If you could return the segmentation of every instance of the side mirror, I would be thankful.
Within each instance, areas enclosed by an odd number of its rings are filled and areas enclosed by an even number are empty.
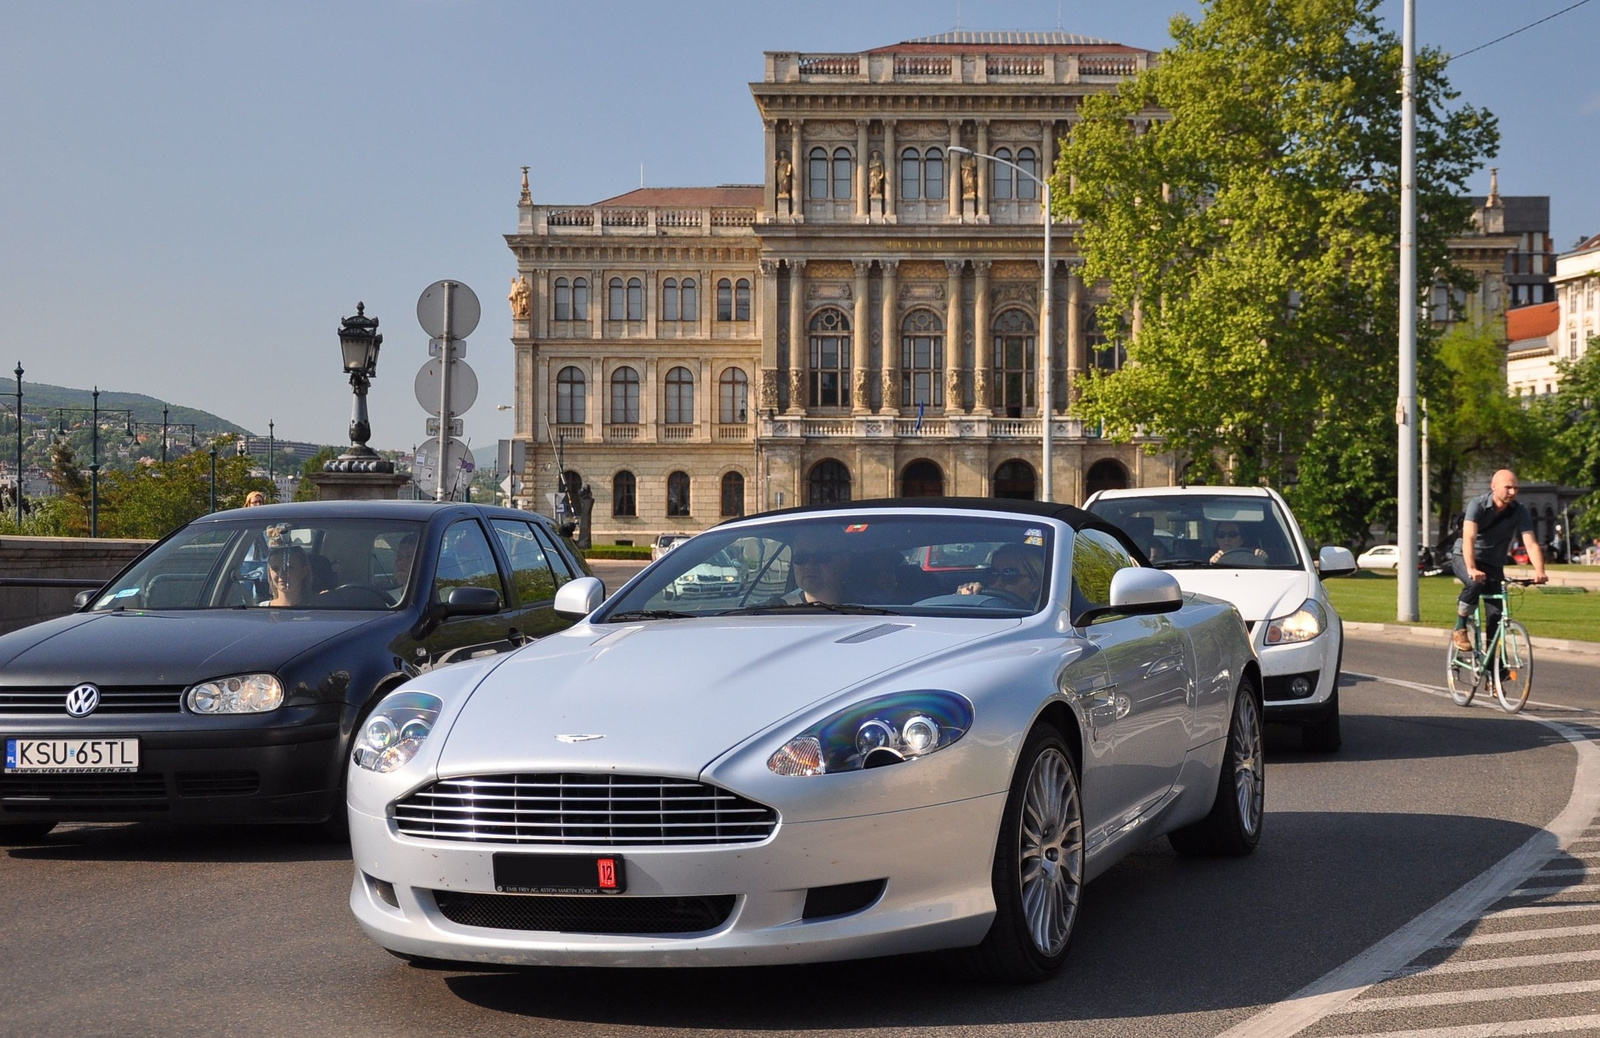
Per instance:
[[[1142,568],[1123,568],[1114,573],[1110,587],[1109,605],[1088,609],[1074,621],[1079,626],[1084,626],[1103,616],[1112,615],[1147,615],[1174,611],[1182,607],[1183,594],[1179,583],[1171,574],[1161,570]]]
[[[601,605],[605,597],[605,588],[602,581],[594,577],[579,577],[568,582],[558,589],[554,601],[554,610],[558,615],[572,619],[580,619],[587,616]]]
[[[98,589],[79,591],[75,596],[73,601],[75,609],[81,609],[93,602],[98,594]]]
[[[501,610],[501,598],[499,593],[493,589],[469,586],[451,588],[440,610],[442,617],[491,615]]]
[[[1353,554],[1347,547],[1330,545],[1321,548],[1318,559],[1318,571],[1322,577],[1346,574],[1356,571],[1356,562]]]

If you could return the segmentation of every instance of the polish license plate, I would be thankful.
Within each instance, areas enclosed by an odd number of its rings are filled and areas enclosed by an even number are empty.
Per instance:
[[[504,853],[495,853],[492,858],[496,892],[522,894],[612,894],[624,892],[626,884],[623,858],[617,856],[529,855]]]
[[[139,767],[139,739],[133,738],[7,738],[5,744],[4,772],[9,773],[85,773],[136,772]]]

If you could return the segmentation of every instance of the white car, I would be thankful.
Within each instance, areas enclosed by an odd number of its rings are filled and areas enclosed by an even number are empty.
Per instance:
[[[740,558],[725,549],[716,553],[705,562],[695,565],[676,579],[665,591],[666,598],[686,599],[725,596],[731,587],[740,584],[744,571]]]
[[[1171,571],[1185,591],[1207,595],[1233,603],[1247,623],[1262,667],[1266,721],[1301,726],[1303,748],[1313,752],[1336,752],[1342,744],[1337,686],[1342,658],[1342,623],[1319,578],[1353,571],[1357,564],[1347,547],[1327,546],[1314,558],[1285,500],[1273,490],[1259,487],[1192,486],[1101,491],[1090,498],[1085,509],[1122,527],[1159,568]],[[1237,536],[1219,540],[1221,533]]]
[[[663,533],[656,537],[651,546],[651,560],[655,561],[680,544],[689,539],[693,535],[686,533]]]
[[[1357,567],[1364,570],[1381,571],[1395,571],[1398,567],[1400,556],[1400,550],[1397,545],[1385,544],[1373,547],[1362,553],[1356,560]]]

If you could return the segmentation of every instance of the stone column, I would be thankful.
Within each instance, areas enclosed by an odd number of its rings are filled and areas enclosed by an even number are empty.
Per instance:
[[[869,371],[869,346],[870,342],[868,277],[870,268],[870,261],[854,261],[854,310],[852,324],[852,335],[851,410],[853,415],[865,415],[870,413]]]
[[[758,328],[761,341],[761,357],[757,373],[756,406],[758,412],[776,411],[778,406],[778,333],[781,316],[778,310],[778,264],[777,260],[764,258],[759,261],[760,297],[761,303]]]
[[[763,120],[765,149],[765,169],[764,208],[769,215],[775,217],[777,213],[776,190],[776,165],[778,149],[777,142],[777,120]],[[709,231],[709,226],[705,229]]]
[[[992,405],[989,377],[992,364],[991,353],[991,310],[989,281],[991,261],[976,259],[973,263],[975,275],[974,340],[973,355],[974,379],[974,414],[991,415]]]
[[[790,151],[793,168],[791,195],[792,216],[803,219],[807,163],[802,151],[802,120],[790,118],[791,137]]]
[[[965,367],[964,350],[964,337],[962,327],[961,283],[964,261],[947,261],[944,262],[947,270],[946,300],[947,304],[946,329],[945,412],[950,415],[963,409],[962,376]]]
[[[896,152],[895,135],[895,122],[885,119],[884,124],[884,143],[886,174],[884,196],[884,218],[892,223],[896,212],[896,196],[899,172],[899,159]]]
[[[803,270],[806,262],[802,259],[790,258],[788,262],[790,274],[789,313],[789,380],[790,398],[787,413],[791,415],[805,414],[806,400],[806,372],[808,349],[805,333],[805,291]]]
[[[1080,382],[1088,366],[1087,347],[1087,338],[1084,332],[1081,309],[1083,282],[1075,267],[1068,266],[1067,276],[1067,350],[1068,400],[1069,404],[1075,403],[1081,390]]]
[[[946,171],[948,206],[948,215],[953,218],[959,218],[962,210],[960,167],[962,157],[946,149]],[[949,147],[955,147],[961,145],[959,120],[950,120],[949,125],[950,134]]]
[[[977,191],[976,212],[980,222],[987,222],[989,215],[989,201],[991,180],[994,163],[986,159],[979,158],[977,162]],[[991,152],[988,137],[989,121],[981,118],[977,123],[977,135],[976,150],[983,155]],[[979,324],[980,332],[984,326]]]
[[[589,274],[590,289],[588,301],[589,305],[590,335],[593,339],[603,339],[603,320],[607,298],[607,291],[603,278],[603,271],[593,269]],[[601,217],[597,212],[594,217],[597,223]]]
[[[894,415],[898,413],[900,397],[896,369],[896,359],[898,355],[898,309],[897,260],[880,260],[882,269],[882,291],[881,308],[882,348],[881,388],[882,396],[880,413]]]
[[[1044,380],[1049,378],[1051,373],[1043,362],[1045,353],[1045,336],[1052,335],[1052,329],[1048,326],[1056,320],[1052,307],[1046,305],[1046,271],[1041,260],[1038,288],[1039,312],[1041,316],[1039,338],[1037,345],[1040,363],[1036,372],[1036,412],[1047,421],[1051,417],[1044,412],[1045,391],[1047,384]],[[1050,354],[1054,354],[1052,338]],[[1059,407],[1059,402],[1052,400],[1053,405]],[[1048,324],[1044,319],[1045,314],[1049,315]]]
[[[592,391],[590,397],[586,401],[586,413],[588,429],[587,439],[593,442],[601,442],[604,438],[604,426],[609,419],[609,387],[605,379],[604,361],[602,357],[596,356],[591,362],[590,385]],[[548,431],[537,426],[533,432],[536,439]]]
[[[855,208],[855,217],[864,223],[869,212],[868,176],[868,120],[857,120],[857,143],[854,168]]]

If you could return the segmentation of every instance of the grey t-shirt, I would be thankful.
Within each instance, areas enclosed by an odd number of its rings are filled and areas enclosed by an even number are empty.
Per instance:
[[[1496,510],[1490,492],[1468,501],[1463,520],[1477,523],[1477,532],[1474,542],[1474,561],[1479,565],[1503,565],[1513,540],[1533,529],[1531,516],[1526,506],[1520,502],[1514,502],[1505,510]],[[1462,540],[1458,537],[1453,550],[1456,555],[1463,555]]]

